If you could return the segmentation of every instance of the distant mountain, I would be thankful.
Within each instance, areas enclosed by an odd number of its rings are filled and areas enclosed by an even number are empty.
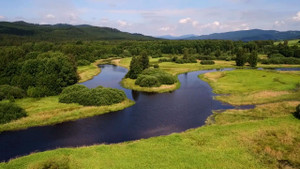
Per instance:
[[[200,39],[213,39],[232,40],[250,41],[255,40],[280,40],[299,39],[300,37],[300,31],[289,31],[281,32],[273,30],[267,30],[253,29],[251,30],[247,30],[237,31],[222,33],[216,33],[208,35],[196,36],[190,37],[185,39],[191,40]]]
[[[175,40],[187,39],[198,36],[193,34],[187,34],[189,35],[175,36],[168,35],[160,36],[156,37],[162,39]]]
[[[152,40],[157,39],[149,36],[145,36],[141,34],[133,34],[125,32],[122,32],[116,29],[107,27],[100,27],[88,25],[73,25],[65,24],[47,25],[43,25],[27,23],[22,21],[17,22],[0,22],[0,39],[7,39],[34,40],[32,41],[41,40],[48,40],[52,41],[61,40]]]

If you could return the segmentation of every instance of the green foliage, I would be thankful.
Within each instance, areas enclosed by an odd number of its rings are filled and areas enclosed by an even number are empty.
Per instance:
[[[159,65],[158,64],[154,64],[153,67],[155,68],[159,68]]]
[[[292,57],[286,58],[288,57],[272,57],[274,58],[266,59],[262,59],[261,62],[263,64],[300,64],[300,59]]]
[[[296,108],[296,112],[294,114],[295,117],[299,119],[300,119],[300,103]]]
[[[80,59],[82,60],[78,60],[77,63],[78,66],[85,66],[90,64],[91,62],[85,59]]]
[[[215,56],[199,56],[198,59],[201,60],[216,60],[217,58]],[[219,59],[221,58],[218,58],[218,60]]]
[[[141,57],[137,56],[133,56],[131,61],[130,64],[130,68],[128,72],[125,76],[126,78],[135,79],[137,78],[140,73],[144,70],[143,67]]]
[[[258,60],[258,56],[257,52],[253,51],[253,53],[252,51],[248,59],[248,63],[249,63],[251,67],[256,67],[257,65]]]
[[[158,87],[163,84],[170,85],[176,83],[177,81],[176,77],[170,74],[165,72],[160,69],[156,69],[148,68],[150,69],[146,69],[140,74],[135,82],[135,84],[140,86],[143,87]]]
[[[114,104],[119,103],[125,100],[126,98],[124,91],[116,89],[110,88],[104,88],[101,86],[98,87],[93,89],[89,89],[86,87],[82,85],[75,85],[67,87],[62,91],[62,92],[59,97],[59,102],[64,103],[77,103],[86,106],[99,106],[110,105]]]
[[[200,63],[200,64],[205,65],[212,65],[216,63],[212,60],[202,60]]]
[[[135,84],[140,86],[143,87],[159,87],[161,84],[158,79],[157,77],[149,75],[139,75],[135,83]]]
[[[55,157],[47,159],[47,160],[40,163],[32,167],[32,169],[70,169],[70,165],[69,164],[70,160],[67,156],[64,156],[60,157]]]
[[[42,97],[55,95],[56,93],[45,86],[40,86],[34,87],[30,86],[27,90],[27,95],[30,97],[37,98]]]
[[[239,49],[236,55],[236,65],[239,66],[244,66],[247,61],[247,57],[246,54],[245,54],[243,49]]]
[[[146,52],[147,51],[142,51],[141,54],[141,60],[142,68],[143,70],[148,68],[149,66],[149,58]]]
[[[7,85],[0,85],[0,100],[13,98],[16,99],[22,98],[26,96],[25,91],[22,89],[18,87]]]
[[[283,58],[285,56],[279,53],[273,53],[269,55],[268,54],[268,58],[276,58],[280,57]]]
[[[23,109],[17,105],[13,103],[9,102],[4,102],[6,103],[0,103],[0,124],[8,123],[9,122],[13,120],[16,120],[23,117],[26,117],[27,115],[24,109]]]

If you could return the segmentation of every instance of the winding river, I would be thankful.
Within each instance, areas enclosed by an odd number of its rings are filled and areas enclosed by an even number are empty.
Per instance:
[[[182,86],[177,90],[173,92],[160,94],[140,92],[122,88],[119,83],[126,73],[128,69],[112,65],[98,65],[102,69],[101,74],[97,75],[91,80],[81,83],[90,88],[94,88],[100,85],[124,90],[128,98],[134,100],[137,104],[123,110],[106,114],[50,126],[34,127],[25,130],[4,132],[0,134],[0,161],[5,161],[18,156],[26,155],[32,152],[49,150],[61,147],[72,147],[105,143],[116,143],[163,135],[167,135],[176,132],[181,132],[186,130],[204,125],[207,117],[211,115],[213,110],[234,108],[232,105],[225,104],[213,99],[212,89],[208,84],[197,77],[200,74],[216,71],[212,70],[198,71],[182,74],[178,76]],[[243,108],[251,108],[255,106],[247,106]],[[228,70],[232,69],[224,69],[218,71]]]

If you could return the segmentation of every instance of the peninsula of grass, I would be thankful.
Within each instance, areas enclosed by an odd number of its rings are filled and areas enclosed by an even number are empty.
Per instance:
[[[152,92],[161,93],[170,92],[175,90],[179,88],[180,86],[180,82],[176,82],[175,84],[169,85],[162,85],[158,87],[142,87],[138,85],[135,84],[135,79],[126,78],[121,81],[122,88],[123,87],[129,89],[135,90],[137,91],[148,92]]]
[[[241,70],[237,70],[220,72],[213,72],[204,74],[198,76],[202,79],[206,81],[211,85],[213,89],[216,94],[224,94],[226,95],[215,96],[218,100],[229,103],[233,105],[238,105],[257,104],[268,103],[287,100],[300,100],[300,77],[298,73],[291,72],[287,73],[274,71],[258,70]]]
[[[30,127],[39,126],[51,125],[61,123],[66,121],[70,121],[102,114],[110,112],[124,109],[133,105],[134,101],[127,99],[120,103],[115,104],[106,106],[83,106],[76,103],[69,104],[61,103],[59,101],[59,96],[50,96],[52,97],[36,98],[28,98],[18,99],[14,102],[21,107],[27,112],[27,116],[4,124],[0,124],[0,133],[4,131],[14,130],[25,129]]]

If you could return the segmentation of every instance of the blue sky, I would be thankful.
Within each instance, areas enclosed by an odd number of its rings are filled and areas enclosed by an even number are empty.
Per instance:
[[[0,3],[0,21],[18,21],[22,20],[27,22],[43,24],[70,23],[68,24],[89,24],[99,26],[113,27],[123,31],[134,33],[140,33],[153,36],[166,35],[176,35],[195,34],[200,35],[221,32],[259,28],[260,29],[273,29],[282,31],[289,30],[300,30],[300,0],[210,0],[206,1],[202,0],[46,0],[2,0]]]

